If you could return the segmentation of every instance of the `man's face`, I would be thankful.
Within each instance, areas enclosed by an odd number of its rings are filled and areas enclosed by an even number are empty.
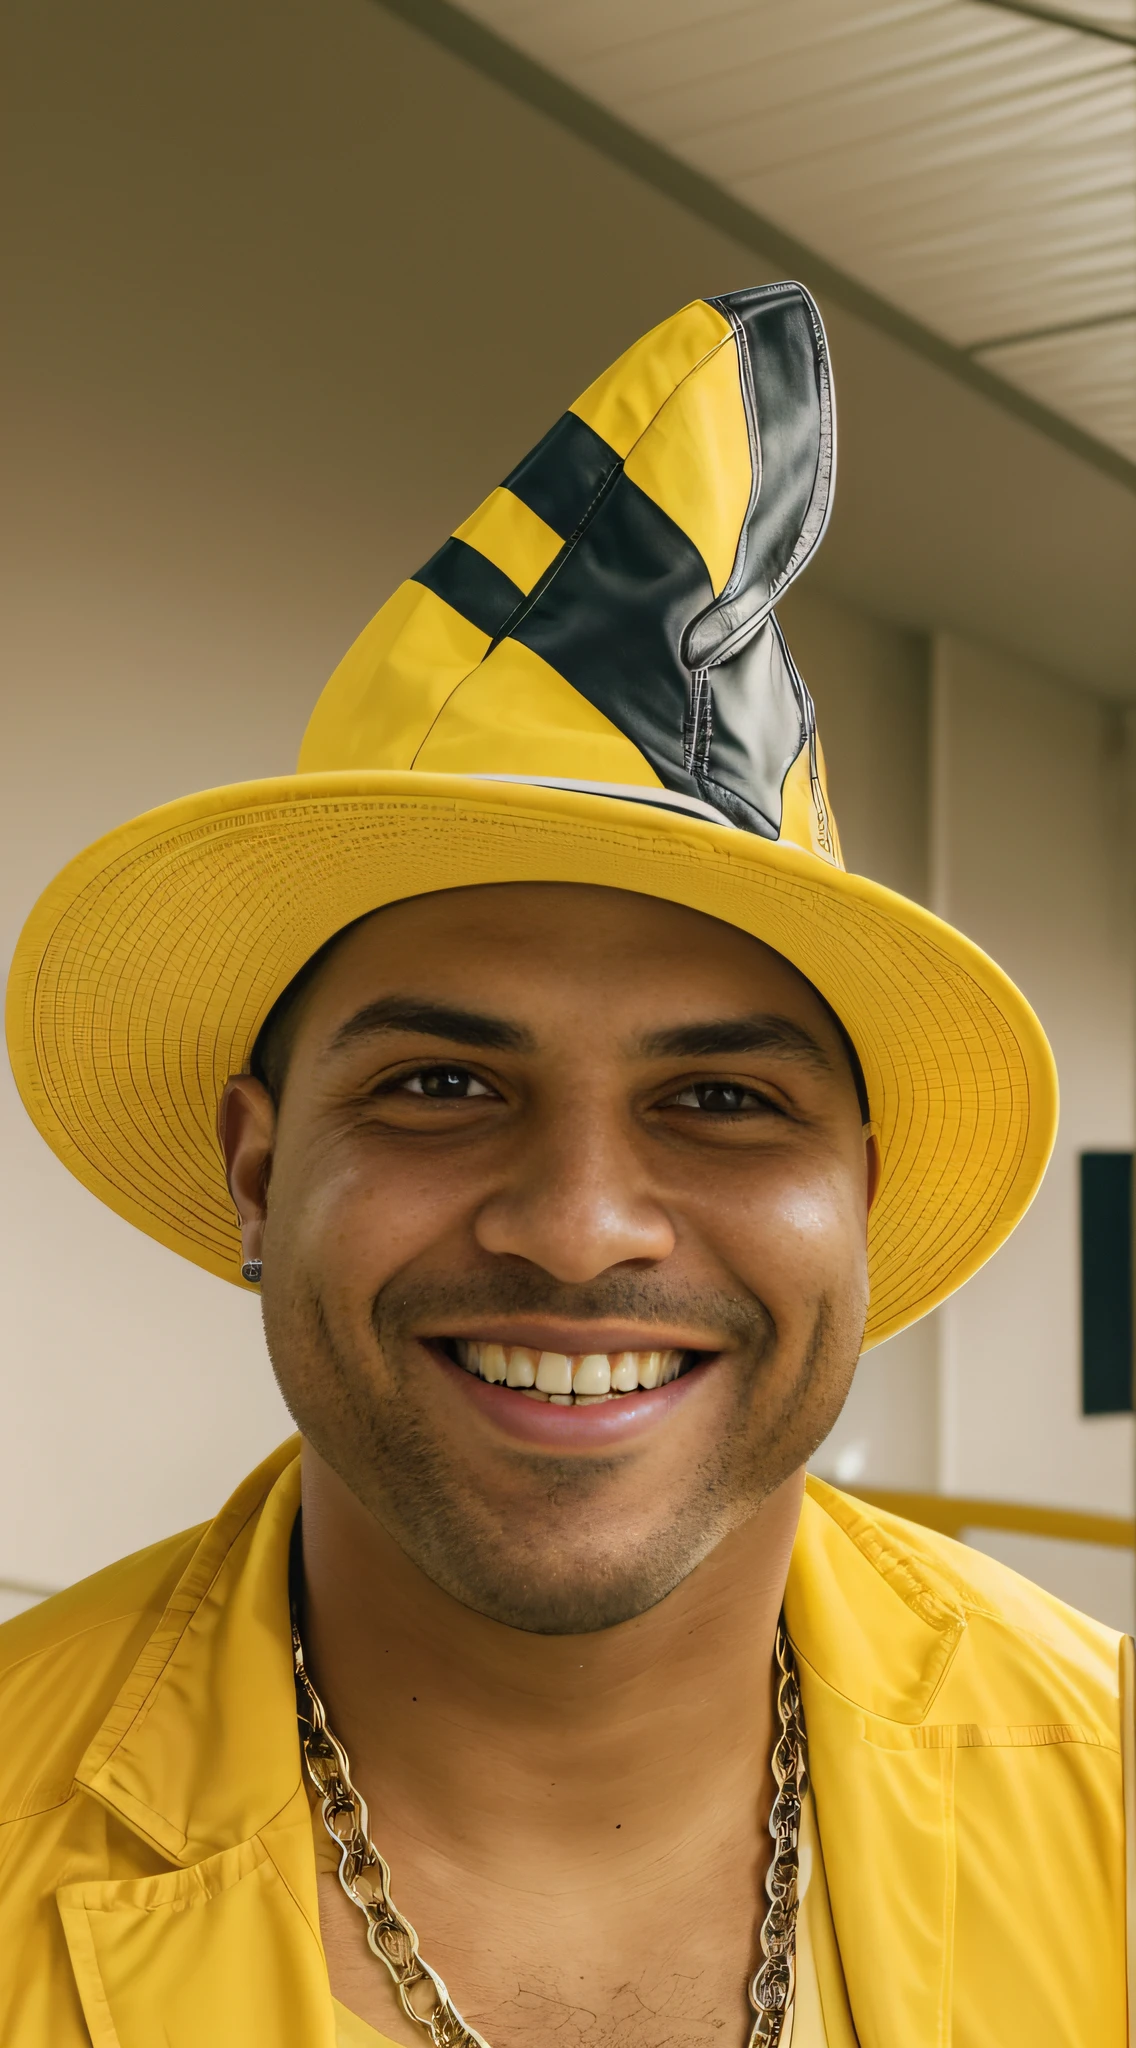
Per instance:
[[[803,1464],[836,1420],[858,1356],[867,1306],[865,1234],[873,1164],[845,1051],[825,1007],[795,968],[756,940],[694,911],[621,891],[568,884],[469,888],[401,903],[357,926],[332,953],[303,1000],[278,1115],[257,1081],[231,1082],[222,1123],[247,1242],[261,1253],[267,1340],[284,1397],[305,1437],[414,1563],[466,1606],[521,1629],[564,1634],[606,1627],[652,1607]]]

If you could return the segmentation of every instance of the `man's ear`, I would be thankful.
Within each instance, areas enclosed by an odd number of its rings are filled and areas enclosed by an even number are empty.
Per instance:
[[[251,1075],[241,1074],[228,1079],[218,1108],[217,1131],[226,1166],[227,1182],[240,1220],[243,1258],[247,1261],[261,1258],[276,1127],[276,1108],[266,1087]]]

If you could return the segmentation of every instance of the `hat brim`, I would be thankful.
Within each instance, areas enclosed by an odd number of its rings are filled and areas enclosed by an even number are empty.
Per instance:
[[[231,786],[181,799],[123,825],[73,860],[42,894],[21,935],[8,988],[8,1040],[17,1085],[35,1125],[75,1176],[125,1219],[210,1272],[239,1285],[239,1237],[215,1133],[216,1106],[227,1076],[244,1069],[258,1030],[279,993],[317,948],[353,919],[401,899],[470,885],[556,881],[617,887],[683,904],[755,935],[792,961],[839,1014],[859,1053],[882,1152],[882,1180],[869,1226],[870,1302],[866,1347],[923,1315],[969,1277],[1007,1237],[1036,1192],[1056,1134],[1057,1084],[1051,1052],[1037,1017],[1009,979],[979,948],[920,906],[793,846],[662,809],[579,791],[406,771],[313,773]]]

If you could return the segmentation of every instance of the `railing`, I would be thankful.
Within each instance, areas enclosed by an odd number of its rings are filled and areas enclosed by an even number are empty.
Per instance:
[[[957,1496],[849,1486],[847,1490],[872,1505],[957,1538],[967,1529],[995,1529],[1116,1548],[1136,1547],[1136,1518]]]

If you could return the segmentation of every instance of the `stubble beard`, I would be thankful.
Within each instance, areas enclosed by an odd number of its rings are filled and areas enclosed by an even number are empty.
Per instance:
[[[781,1359],[774,1322],[757,1297],[675,1294],[622,1275],[554,1300],[555,1290],[518,1275],[511,1283],[389,1283],[373,1300],[370,1322],[375,1347],[344,1341],[314,1288],[281,1302],[265,1289],[265,1331],[279,1387],[303,1435],[398,1547],[433,1583],[468,1608],[506,1626],[537,1634],[576,1635],[611,1628],[656,1606],[811,1456],[839,1414],[855,1362],[827,1295],[819,1297],[795,1362]],[[413,1356],[409,1332],[495,1313],[712,1326],[730,1334],[735,1389],[722,1428],[685,1471],[682,1494],[659,1504],[650,1530],[620,1531],[620,1458],[541,1457],[534,1513],[504,1512],[453,1465],[414,1395],[421,1364]],[[518,1465],[532,1470],[533,1459],[518,1448]]]

